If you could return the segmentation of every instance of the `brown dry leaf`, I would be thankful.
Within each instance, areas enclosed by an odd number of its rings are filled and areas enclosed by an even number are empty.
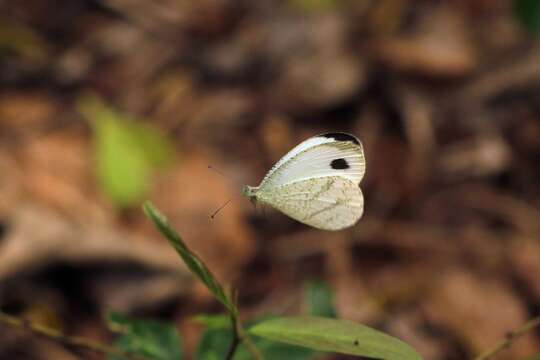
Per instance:
[[[461,269],[455,269],[444,273],[440,276],[438,286],[434,287],[422,305],[430,322],[447,328],[453,332],[455,336],[467,345],[473,354],[481,353],[506,336],[508,332],[521,326],[527,319],[527,313],[524,305],[511,289],[498,279],[481,277]],[[517,341],[515,345],[505,352],[503,358],[518,358],[527,356],[538,350],[538,344],[532,336],[525,336]]]
[[[238,126],[245,122],[245,117],[253,112],[253,100],[248,92],[242,89],[229,89],[225,91],[216,91],[207,93],[206,95],[198,94],[199,100],[193,108],[193,112],[190,116],[190,124],[201,136],[205,138],[209,136],[208,127],[214,127],[214,131],[218,132],[215,127],[223,129],[230,129]]]
[[[208,165],[213,163],[211,159],[202,153],[198,152],[185,153],[182,161],[161,178],[156,185],[152,198],[157,206],[169,219],[171,224],[179,233],[190,248],[202,258],[205,263],[222,279],[228,281],[250,257],[253,251],[253,237],[242,219],[242,207],[238,204],[242,200],[225,178],[214,173],[208,169]],[[213,219],[209,218],[213,212],[228,199],[234,199]]]
[[[59,105],[54,98],[44,93],[35,92],[25,93],[13,92],[0,95],[0,130],[6,131],[11,137],[15,134],[22,134],[34,130],[38,130],[50,125],[50,123],[59,112]]]
[[[319,255],[327,250],[327,243],[343,237],[340,233],[328,232],[306,228],[304,231],[294,234],[289,234],[273,239],[269,248],[269,254],[278,261],[297,261],[308,256]]]
[[[173,272],[187,276],[187,271],[175,253],[166,242],[160,243],[149,242],[137,237],[122,233],[111,227],[98,227],[86,224],[84,225],[71,222],[49,209],[36,205],[27,205],[16,208],[12,214],[9,230],[5,237],[0,244],[0,280],[4,280],[23,271],[34,271],[58,262],[81,264],[96,262],[117,264],[131,262],[150,269]],[[182,282],[178,281],[179,287]]]
[[[21,196],[21,192],[20,180],[21,174],[16,161],[11,154],[7,153],[3,147],[0,147],[0,219],[1,219],[8,215],[20,200]]]
[[[492,135],[487,135],[477,138],[450,145],[442,149],[438,159],[440,167],[445,176],[454,178],[469,177],[481,177],[499,174],[508,168],[512,160],[512,155],[511,150],[508,145],[500,136],[494,134]]]
[[[382,62],[397,70],[435,77],[459,77],[469,74],[477,64],[477,58],[463,17],[452,8],[447,6],[442,6],[431,12],[426,12],[423,16],[416,32],[398,37],[378,40],[377,46],[377,55]]]
[[[144,29],[159,36],[159,38],[166,38],[170,37],[171,41],[177,38],[171,34],[183,34],[179,30],[189,30],[199,32],[203,34],[218,34],[226,29],[229,23],[231,15],[229,9],[231,2],[218,0],[205,0],[193,2],[189,1],[166,0],[157,2],[144,2],[129,0],[106,0],[105,3]]]
[[[351,253],[351,243],[346,233],[341,232],[325,240],[327,240],[324,244],[326,248],[326,265],[330,280],[335,290],[335,306],[339,317],[364,323],[368,322],[379,315],[379,308],[368,296],[363,279],[358,274],[354,269]]]
[[[284,56],[281,72],[275,82],[269,89],[268,94],[277,107],[295,112],[302,111],[311,111],[337,104],[349,98],[362,88],[365,83],[365,70],[361,61],[350,52],[346,45],[346,31],[344,19],[338,15],[329,13],[321,16],[299,19],[291,24],[280,24],[269,29],[275,37],[280,36],[289,40],[289,44],[275,45],[290,49]],[[296,34],[281,34],[289,30]],[[270,47],[269,51],[277,50]],[[273,51],[271,56],[277,56]]]
[[[63,131],[29,139],[20,149],[20,163],[22,178],[22,183],[27,196],[33,201],[39,202],[49,207],[54,208],[88,223],[98,222],[102,223],[106,222],[107,212],[96,200],[96,194],[94,189],[92,167],[89,142],[82,134],[68,131]]]
[[[424,359],[435,360],[442,360],[450,358],[459,358],[455,354],[457,351],[450,342],[446,339],[438,337],[431,332],[425,330],[424,320],[419,311],[407,310],[399,314],[392,314],[389,320],[388,327],[389,333],[404,341],[415,349],[418,353],[422,355]]]
[[[537,302],[540,303],[540,283],[539,279],[540,275],[540,244],[537,239],[520,239],[513,242],[511,247],[510,256],[512,263],[512,268],[527,290],[529,292],[535,297]]]
[[[270,116],[262,122],[261,127],[259,132],[269,155],[270,159],[279,159],[294,146],[294,141],[293,130],[290,124],[290,119],[282,116],[277,116]]]
[[[246,124],[254,115],[254,99],[250,93],[240,88],[231,88],[224,90],[206,91],[202,92],[195,88],[195,84],[188,74],[180,71],[176,73],[171,73],[171,79],[163,79],[156,83],[156,93],[155,97],[157,102],[156,117],[159,121],[163,121],[170,127],[181,127],[179,134],[182,145],[186,147],[196,147],[205,144],[219,143],[225,139],[230,139],[232,134]]]

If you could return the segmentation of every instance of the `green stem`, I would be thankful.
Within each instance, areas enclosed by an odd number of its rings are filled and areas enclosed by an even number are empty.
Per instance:
[[[241,324],[238,321],[238,327],[237,331],[241,340],[245,346],[247,350],[251,355],[253,359],[258,360],[263,360],[263,357],[253,342],[249,334],[247,334]]]
[[[474,360],[489,360],[499,352],[511,346],[514,341],[518,338],[530,332],[536,328],[536,327],[540,327],[540,317],[536,317],[528,321],[520,327],[512,332],[508,333],[506,337],[498,342],[491,348],[474,358]]]
[[[224,360],[232,360],[240,343],[243,343],[247,350],[251,355],[253,359],[258,360],[263,360],[262,354],[261,354],[253,343],[249,335],[245,331],[243,327],[236,314],[231,314],[231,324],[233,336],[226,356]]]
[[[240,338],[238,334],[237,327],[237,318],[235,315],[231,315],[231,324],[233,336],[232,335],[231,343],[229,347],[229,349],[225,358],[225,360],[232,360],[239,344],[240,342]]]
[[[55,329],[36,323],[32,323],[28,321],[5,313],[0,310],[0,323],[12,327],[26,330],[34,334],[68,345],[96,352],[121,357],[130,360],[149,360],[143,357],[134,355],[114,347],[86,338],[66,335]]]

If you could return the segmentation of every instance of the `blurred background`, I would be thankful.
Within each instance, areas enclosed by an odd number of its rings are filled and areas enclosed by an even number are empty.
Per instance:
[[[0,309],[69,333],[109,342],[111,338],[102,317],[109,308],[127,314],[172,320],[181,333],[185,352],[194,353],[202,328],[190,319],[196,314],[222,311],[203,286],[195,282],[168,244],[141,213],[141,202],[150,199],[222,281],[237,287],[242,314],[248,319],[267,314],[299,314],[306,283],[318,280],[331,289],[337,316],[367,324],[405,340],[427,359],[470,359],[540,312],[540,47],[536,35],[540,30],[540,2],[532,0],[415,1],[407,0],[195,0],[0,0]],[[355,227],[336,233],[314,230],[268,208],[265,214],[240,196],[240,184],[257,185],[272,164],[299,142],[317,133],[347,131],[363,140],[368,170],[361,186],[365,195],[365,215]],[[100,355],[75,350],[0,326],[0,359],[102,359]],[[540,352],[540,332],[526,335],[496,359],[520,359]],[[233,201],[212,220],[209,216],[228,199]],[[223,172],[224,177],[208,169],[209,164]]]

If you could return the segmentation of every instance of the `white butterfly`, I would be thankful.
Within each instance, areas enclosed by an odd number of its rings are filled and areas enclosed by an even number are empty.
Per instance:
[[[359,184],[365,173],[365,160],[362,146],[360,142],[355,136],[344,133],[328,133],[309,138],[298,145],[290,151],[274,165],[264,178],[258,187],[245,186],[241,193],[252,201],[268,204],[296,220],[319,229],[330,230],[339,230],[354,225],[363,214],[363,197]]]

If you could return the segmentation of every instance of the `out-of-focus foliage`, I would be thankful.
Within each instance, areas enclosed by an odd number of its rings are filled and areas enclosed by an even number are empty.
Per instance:
[[[79,109],[90,122],[94,131],[94,146],[97,177],[101,189],[114,204],[120,207],[129,207],[137,204],[149,190],[153,171],[170,163],[173,153],[172,146],[161,132],[152,126],[133,119],[126,115],[114,110],[95,97],[84,97],[79,102]]]
[[[173,324],[152,320],[147,320],[130,318],[114,312],[110,312],[107,317],[108,326],[113,331],[121,334],[115,342],[117,347],[131,354],[157,360],[182,360],[182,353],[181,341],[177,331]],[[122,358],[115,356],[109,356],[107,360],[123,360]]]
[[[529,32],[534,33],[540,33],[540,1],[534,0],[514,0],[514,10],[517,18],[524,26]]]
[[[196,359],[221,359],[226,352],[230,343],[232,335],[230,327],[230,319],[224,315],[200,315],[195,318],[195,320],[205,325],[205,330],[197,348]],[[303,302],[306,306],[306,314],[335,317],[335,311],[332,301],[333,296],[330,288],[325,283],[318,281],[313,281],[305,284],[305,288]],[[292,360],[305,360],[317,358],[318,353],[312,350],[305,348],[273,341],[258,337],[254,337],[254,343],[262,354],[267,359],[279,359],[286,358]],[[238,360],[251,359],[250,355],[241,344],[234,359]],[[264,318],[253,322],[253,326],[265,320]]]
[[[336,314],[333,302],[333,293],[327,284],[319,281],[313,281],[307,283],[304,287],[304,296],[307,307],[307,314],[314,316],[320,316],[324,317],[335,318]]]

